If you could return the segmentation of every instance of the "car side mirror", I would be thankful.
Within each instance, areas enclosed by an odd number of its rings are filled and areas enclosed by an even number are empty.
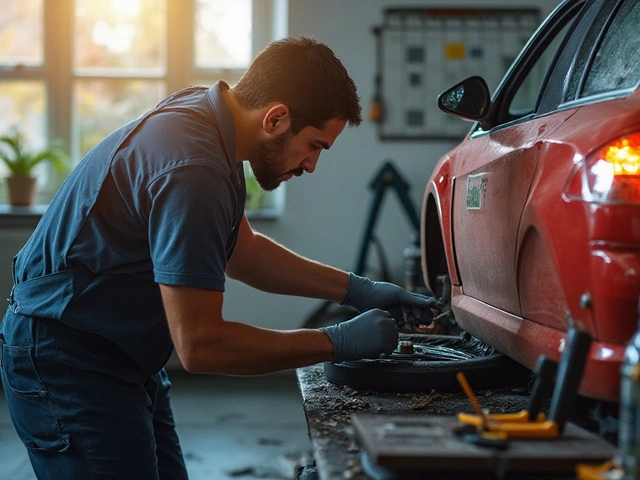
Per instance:
[[[479,76],[473,76],[464,80],[440,94],[438,98],[438,107],[444,112],[463,119],[471,121],[478,121],[487,118],[491,105],[489,89],[484,79]]]

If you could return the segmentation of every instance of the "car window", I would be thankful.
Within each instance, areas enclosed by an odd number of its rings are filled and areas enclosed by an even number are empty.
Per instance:
[[[586,67],[591,53],[595,44],[600,37],[600,34],[615,5],[615,2],[603,2],[602,6],[589,28],[575,56],[575,60],[571,68],[571,72],[568,79],[566,90],[563,97],[563,101],[570,101],[575,99],[579,88],[580,82],[583,77],[585,67]]]
[[[583,90],[580,96],[583,97],[623,89],[631,88],[637,85],[640,79],[640,63],[638,59],[638,52],[640,48],[640,35],[638,35],[638,26],[640,22],[640,3],[636,0],[625,0],[622,4],[606,32],[587,76]]]
[[[510,120],[518,118],[531,113],[534,111],[540,87],[547,71],[553,60],[559,46],[572,22],[567,22],[555,36],[551,42],[537,60],[518,88],[509,106],[509,112]]]

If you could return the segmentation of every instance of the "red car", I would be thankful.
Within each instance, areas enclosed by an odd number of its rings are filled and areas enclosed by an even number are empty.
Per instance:
[[[579,392],[594,399],[616,401],[619,397],[620,367],[626,345],[637,327],[640,290],[640,71],[640,3],[635,0],[570,0],[562,2],[536,31],[504,77],[492,97],[482,77],[472,77],[445,91],[437,101],[442,110],[475,123],[460,144],[439,160],[426,187],[422,210],[421,236],[423,271],[427,287],[449,301],[458,326],[532,369],[541,353],[559,361],[568,328],[572,325],[591,334],[592,340]]]

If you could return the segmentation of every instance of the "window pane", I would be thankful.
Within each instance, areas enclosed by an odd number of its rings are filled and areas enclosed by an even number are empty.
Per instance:
[[[545,50],[536,61],[534,65],[521,83],[510,105],[509,112],[512,116],[517,117],[523,116],[529,113],[533,112],[541,85],[545,75],[551,64],[559,47],[561,42],[572,23],[569,19],[562,27]]]
[[[613,1],[603,4],[595,19],[589,28],[576,55],[574,64],[571,69],[567,87],[564,97],[564,101],[571,101],[575,99],[582,76],[593,47],[600,35],[603,26],[615,5]]]
[[[74,152],[79,155],[75,158],[80,158],[101,140],[114,130],[137,117],[159,103],[166,95],[164,82],[160,81],[138,80],[78,80],[75,87],[74,124]]]
[[[43,0],[0,0],[0,58],[0,64],[9,65],[17,65],[35,66],[43,64]]]
[[[166,23],[166,0],[76,0],[75,45],[75,68],[111,68],[137,70],[142,69],[165,69]]]
[[[24,134],[32,148],[42,148],[46,143],[46,127],[45,118],[46,92],[44,82],[36,81],[2,81],[0,85],[0,124],[0,135],[6,135],[14,128],[18,129]],[[7,172],[6,166],[0,161],[0,176],[5,176]]]
[[[45,120],[46,88],[44,82],[38,81],[2,81],[0,85],[0,121],[0,134],[5,134],[12,126],[17,126],[24,131],[29,138],[40,142],[40,146],[44,146],[46,137]]]
[[[602,42],[601,47],[596,56],[588,76],[582,96],[587,96],[636,86],[640,80],[640,63],[637,58],[640,47],[640,38],[638,34],[638,23],[640,19],[640,4],[636,1],[627,0],[621,7],[609,28]]]
[[[195,14],[195,34],[194,39],[195,63],[198,68],[242,68],[247,66],[251,61],[252,0],[197,0]]]

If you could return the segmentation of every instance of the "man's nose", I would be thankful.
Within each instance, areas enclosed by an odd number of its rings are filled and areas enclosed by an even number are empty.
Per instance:
[[[312,173],[315,171],[316,167],[319,157],[319,153],[315,155],[311,155],[307,157],[301,162],[300,167],[307,173]]]

